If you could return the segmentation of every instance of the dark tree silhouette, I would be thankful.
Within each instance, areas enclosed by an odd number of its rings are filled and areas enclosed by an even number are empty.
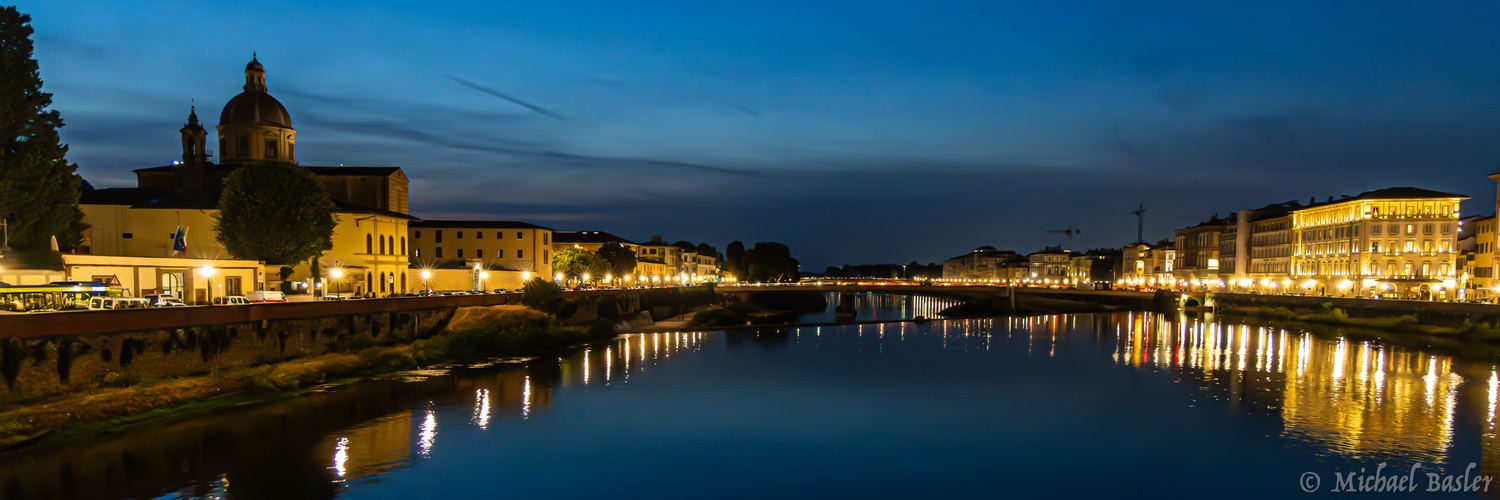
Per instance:
[[[745,253],[745,248],[742,242],[737,240],[730,243],[726,248],[725,256],[726,258],[726,268],[732,276],[739,280],[744,281],[746,277],[744,270],[744,266],[743,257]]]
[[[637,262],[635,253],[623,245],[617,242],[610,242],[602,245],[596,253],[605,264],[609,273],[615,276],[623,276],[634,272]]]
[[[752,249],[745,251],[742,260],[746,276],[745,280],[751,282],[769,282],[796,281],[799,277],[799,263],[796,259],[791,257],[789,249],[785,244],[774,242],[758,242]]]
[[[337,219],[333,202],[313,175],[305,169],[287,162],[267,162],[240,167],[226,178],[213,225],[217,240],[233,257],[262,261],[268,264],[292,266],[317,256],[332,246],[331,238]]]
[[[76,173],[77,165],[66,161],[67,146],[62,144],[57,130],[64,125],[59,112],[46,110],[51,103],[51,94],[43,91],[38,62],[33,58],[32,29],[29,16],[21,13],[14,7],[0,8],[0,218],[8,222],[10,246],[18,250],[48,249],[53,236],[57,237],[60,248],[71,249],[79,244],[84,225],[82,212],[77,208],[82,180]]]

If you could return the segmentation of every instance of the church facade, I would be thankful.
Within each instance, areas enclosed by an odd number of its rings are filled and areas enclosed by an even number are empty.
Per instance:
[[[224,180],[235,168],[254,168],[257,163],[272,161],[296,162],[296,132],[286,108],[267,91],[265,67],[254,57],[245,67],[243,91],[225,103],[214,131],[219,158],[216,163],[208,150],[209,132],[201,123],[193,108],[181,130],[182,160],[169,165],[136,169],[137,187],[84,191],[79,205],[90,225],[81,254],[202,261],[201,270],[231,258],[213,234],[212,222]],[[333,247],[318,259],[323,271],[315,272],[310,262],[297,265],[288,281],[310,282],[312,278],[330,278],[329,291],[378,296],[415,290],[410,271],[408,224],[419,219],[409,215],[408,179],[399,167],[335,167],[309,166],[336,206],[339,221],[333,233]],[[140,264],[139,258],[129,274],[131,283],[120,283],[135,293],[171,292],[193,303],[232,292],[210,278],[194,278],[203,273],[179,264],[165,267]],[[273,265],[237,287],[241,291],[277,288],[279,271]],[[178,227],[187,231],[179,244]],[[332,278],[329,269],[339,269]]]

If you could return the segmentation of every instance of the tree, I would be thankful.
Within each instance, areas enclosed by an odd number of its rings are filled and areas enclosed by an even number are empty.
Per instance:
[[[568,277],[580,277],[585,274],[597,274],[605,268],[601,263],[602,261],[595,252],[577,248],[565,248],[565,249],[553,252],[550,263],[554,271]]]
[[[555,315],[564,301],[561,288],[557,285],[539,277],[535,277],[523,284],[522,291],[522,304],[533,309]]]
[[[744,244],[737,240],[729,244],[726,248],[726,267],[730,274],[739,280],[744,281],[746,278],[744,271],[743,257],[745,253]]]
[[[600,260],[606,264],[607,272],[615,276],[622,276],[634,273],[637,263],[637,258],[634,252],[618,242],[610,242],[602,245],[596,252]]]
[[[305,169],[288,162],[267,162],[238,168],[226,178],[213,225],[217,241],[222,244],[231,256],[242,259],[258,260],[275,265],[293,266],[316,256],[332,247],[331,237],[337,222],[334,204],[315,177]]]
[[[82,212],[77,208],[82,180],[76,173],[77,165],[66,161],[67,146],[62,144],[57,129],[64,125],[59,112],[46,110],[51,103],[51,94],[43,92],[38,62],[33,58],[32,29],[29,16],[21,13],[14,7],[0,8],[0,218],[8,221],[9,245],[19,250],[48,249],[53,236],[57,237],[60,248],[71,249],[81,242]]]
[[[705,256],[716,259],[720,257],[716,249],[705,242],[702,242],[697,245],[696,250],[699,255]]]
[[[743,280],[751,282],[784,281],[796,281],[799,277],[799,262],[790,255],[789,247],[784,244],[773,242],[758,242],[752,249],[745,251],[742,259],[745,275]]]

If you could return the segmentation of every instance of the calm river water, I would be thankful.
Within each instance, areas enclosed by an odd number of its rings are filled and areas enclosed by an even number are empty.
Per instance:
[[[1313,472],[1321,495],[1336,487],[1335,475],[1389,464],[1383,475],[1406,476],[1416,462],[1418,490],[1398,497],[1423,496],[1430,472],[1442,474],[1500,475],[1500,443],[1495,436],[1498,379],[1495,364],[1357,339],[1138,313],[1119,313],[791,329],[784,338],[722,332],[638,334],[546,359],[405,375],[168,425],[139,429],[109,440],[0,457],[0,496],[7,498],[952,498],[956,497],[1275,498],[1301,495]],[[860,319],[932,314],[949,304],[939,299],[875,295],[860,298]]]

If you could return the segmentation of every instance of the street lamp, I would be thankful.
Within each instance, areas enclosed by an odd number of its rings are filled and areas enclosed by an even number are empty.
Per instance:
[[[428,281],[431,276],[431,272],[428,270],[422,270],[420,275],[423,280],[424,290],[431,291]]]
[[[334,292],[336,294],[340,293],[338,289],[341,288],[337,286],[343,276],[343,270],[340,268],[334,268],[329,271],[329,276],[334,282],[336,286]],[[325,288],[325,297],[328,291]]]
[[[206,294],[205,297],[208,303],[212,305],[212,284],[211,277],[215,274],[215,269],[211,266],[206,264],[199,268],[198,272],[205,280],[205,290]]]

